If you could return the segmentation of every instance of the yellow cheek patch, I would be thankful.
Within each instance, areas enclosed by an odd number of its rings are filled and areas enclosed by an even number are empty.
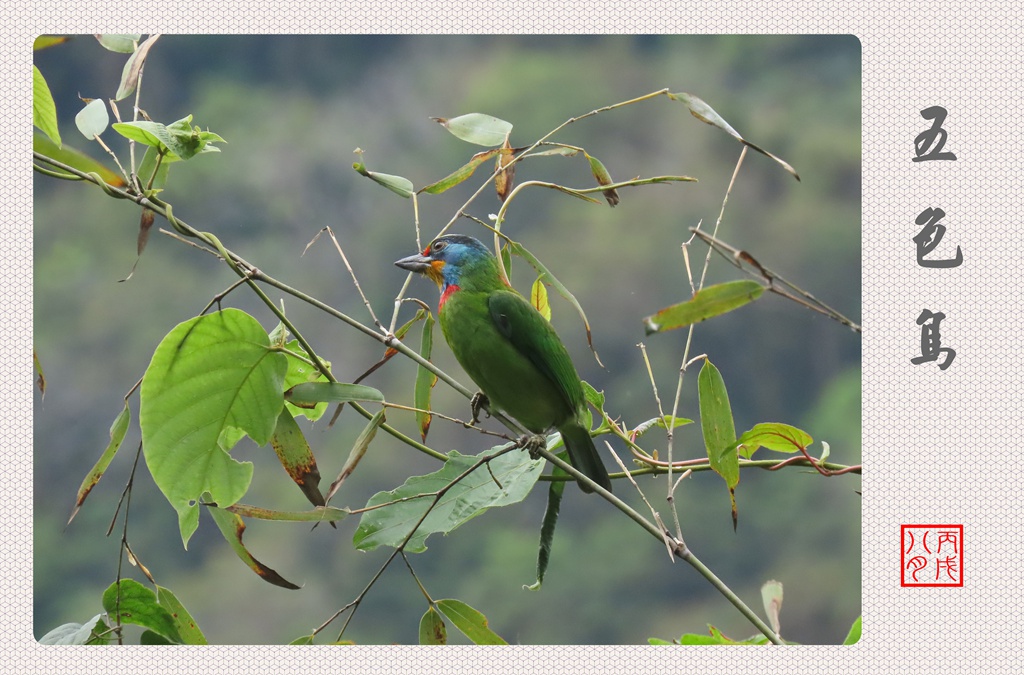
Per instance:
[[[430,267],[425,272],[426,276],[427,276],[440,286],[443,284],[443,275],[442,270],[445,265],[445,261],[435,260],[430,263]]]

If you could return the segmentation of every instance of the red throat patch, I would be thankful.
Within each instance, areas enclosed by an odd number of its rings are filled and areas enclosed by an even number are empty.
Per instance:
[[[444,305],[452,294],[460,289],[458,285],[450,284],[446,288],[440,298],[439,307],[438,305],[439,312]]]

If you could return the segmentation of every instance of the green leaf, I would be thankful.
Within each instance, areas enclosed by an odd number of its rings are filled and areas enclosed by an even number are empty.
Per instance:
[[[432,390],[438,380],[437,375],[422,366],[418,366],[414,387],[414,406],[417,410],[416,415],[417,424],[422,440],[425,441],[430,427],[432,416],[429,412],[431,408],[431,396]],[[428,362],[431,357],[433,334],[434,318],[431,313],[427,313],[425,322],[422,328],[420,351],[420,356]]]
[[[244,545],[242,540],[246,526],[238,515],[216,506],[208,505],[208,510],[225,538],[238,557],[250,567],[256,574],[269,583],[287,589],[296,590],[300,587],[286,580],[278,573],[255,558]]]
[[[560,505],[567,481],[557,480],[549,483],[547,503],[541,526],[537,564],[537,577],[535,583],[523,587],[529,590],[540,590],[549,563],[555,529],[560,511]],[[557,477],[569,475],[564,471],[555,465],[552,471],[552,476]]]
[[[347,402],[351,401],[372,402],[384,402],[384,395],[378,390],[368,386],[355,384],[331,382],[311,382],[295,385],[285,393],[285,399],[295,405],[317,404],[321,402]]]
[[[252,463],[239,462],[227,454],[236,439],[245,433],[261,446],[269,441],[283,405],[282,389],[287,363],[283,355],[269,349],[269,336],[255,319],[240,310],[230,308],[181,323],[161,341],[144,376],[141,389],[140,421],[146,462],[157,485],[177,511],[184,545],[198,526],[198,499],[207,490],[215,502],[225,507],[238,501],[245,493],[252,478]]]
[[[581,318],[584,324],[588,343],[598,363],[603,366],[593,345],[591,330],[589,322],[581,306],[574,296],[535,256],[518,242],[508,242],[512,254],[522,257],[532,266],[544,283],[553,286],[561,296],[570,302]]]
[[[224,141],[219,135],[191,126],[192,116],[190,115],[167,126],[160,123],[144,120],[116,123],[111,126],[116,132],[129,139],[156,148],[165,155],[163,162],[174,160],[187,160],[198,154],[219,151],[212,143]]]
[[[309,635],[301,636],[288,643],[290,645],[310,645],[314,644],[315,636],[311,634]]]
[[[111,623],[132,624],[142,626],[174,643],[181,644],[183,640],[177,628],[175,620],[167,608],[160,605],[154,592],[136,581],[129,579],[121,579],[119,583],[114,583],[105,590],[102,600],[104,609],[110,617]]]
[[[328,507],[316,507],[307,511],[281,511],[262,508],[249,505],[237,503],[224,509],[245,518],[285,522],[320,522],[324,521],[335,522],[345,519],[351,512],[347,509]]]
[[[733,310],[759,298],[765,290],[764,286],[753,280],[738,280],[711,286],[698,291],[690,300],[667,307],[643,319],[646,335],[687,326]]]
[[[67,523],[72,521],[91,491],[102,477],[121,445],[130,423],[130,410],[126,400],[124,407],[116,417],[109,430],[110,442],[89,473],[85,476],[77,492],[75,505]]]
[[[39,638],[39,643],[45,645],[79,645],[100,643],[106,641],[95,637],[95,634],[106,631],[108,627],[104,621],[102,614],[98,614],[84,624],[74,623],[67,623],[55,628]]]
[[[114,100],[119,101],[131,95],[135,90],[146,58],[150,49],[161,35],[157,34],[151,36],[135,49],[124,66],[119,87]]]
[[[55,46],[67,42],[71,38],[67,36],[39,35],[33,42],[33,51],[37,51]]]
[[[471,143],[488,147],[498,146],[503,143],[513,128],[513,124],[485,114],[471,113],[450,119],[442,118],[430,118],[440,124],[455,136],[461,140]]]
[[[639,424],[631,433],[633,438],[639,438],[652,428],[656,426],[665,429],[671,428],[674,429],[680,426],[693,423],[693,420],[669,415],[662,417],[653,418]]]
[[[45,136],[36,132],[33,137],[33,150],[86,173],[96,173],[108,184],[117,187],[123,187],[125,183],[123,177],[109,169],[91,157],[80,151],[69,146],[58,147],[55,143]]]
[[[112,34],[96,35],[96,37],[101,46],[110,51],[130,54],[136,51],[136,45],[143,35],[139,34],[126,34],[122,35]]]
[[[725,132],[748,147],[772,159],[799,181],[800,177],[792,167],[780,158],[750,142],[744,138],[709,105],[698,97],[686,93],[668,94],[670,99],[681,101],[688,106],[691,114],[698,119]]]
[[[55,144],[59,147],[61,142],[58,125],[55,103],[47,83],[38,67],[33,66],[33,124],[37,127]]]
[[[792,426],[780,423],[760,423],[742,435],[736,442],[736,448],[745,458],[750,458],[755,451],[761,447],[778,452],[792,453],[809,446],[814,440],[805,432]]]
[[[729,490],[732,507],[732,517],[735,530],[738,516],[736,506],[734,490],[739,481],[739,469],[737,452],[723,452],[736,442],[733,418],[726,388],[720,372],[708,359],[705,363],[698,376],[698,392],[701,423],[704,441],[711,468],[724,478]]]
[[[285,353],[288,363],[288,368],[284,384],[286,391],[299,384],[311,382],[329,382],[326,376],[315,367],[306,361],[291,354]],[[329,403],[325,401],[316,404],[312,407],[296,406],[286,399],[286,407],[293,416],[301,414],[312,421],[319,419],[326,411]],[[308,359],[309,357],[296,338],[284,345],[287,350]],[[330,368],[330,362],[324,361],[325,365]]]
[[[314,455],[300,428],[289,410],[282,407],[274,433],[270,441],[284,469],[310,502],[315,506],[323,506],[325,501],[319,487],[321,478]]]
[[[399,176],[370,171],[365,166],[362,162],[357,161],[353,163],[353,167],[357,172],[403,197],[408,198],[414,194],[414,187],[411,181],[403,177]]]
[[[780,630],[780,613],[783,600],[783,587],[782,583],[774,580],[771,580],[762,585],[761,590],[763,605],[770,624],[776,635],[781,635]]]
[[[105,130],[109,121],[109,116],[106,107],[106,105],[102,99],[93,99],[76,115],[75,120],[76,125],[80,132],[89,140],[93,140]]]
[[[476,645],[507,645],[508,643],[488,627],[488,621],[484,615],[464,602],[454,599],[444,599],[436,602],[437,607],[452,623],[457,628]]]
[[[209,643],[189,612],[169,589],[157,585],[157,596],[159,604],[167,610],[174,620],[174,624],[184,644],[195,645],[205,645]]]
[[[359,462],[365,454],[379,427],[385,420],[385,409],[381,408],[369,421],[354,443],[346,462],[339,475],[332,484],[326,497],[328,501],[337,493],[343,482],[355,469]]]
[[[148,146],[137,171],[143,185],[149,189],[160,190],[165,187],[169,172],[170,164],[178,160],[176,156],[165,154],[161,160],[160,148]]]
[[[420,189],[418,192],[432,194],[440,194],[468,179],[481,164],[493,158],[500,153],[500,149],[496,148],[485,151],[475,154],[468,163],[464,165],[454,172],[438,181]]]
[[[609,185],[614,183],[608,171],[601,161],[585,152],[584,153],[589,162],[592,174],[599,185]],[[602,192],[609,206],[614,207],[619,203],[620,197],[615,189],[610,189]]]
[[[387,504],[364,512],[354,538],[354,543],[359,550],[372,550],[382,545],[397,547],[412,533],[404,550],[409,553],[426,551],[425,540],[431,534],[437,532],[448,533],[490,508],[517,503],[525,498],[540,475],[544,463],[543,459],[531,460],[527,453],[515,450],[501,455],[490,461],[490,470],[482,464],[457,483],[448,488],[454,480],[485,456],[492,454],[497,448],[493,448],[478,456],[467,456],[452,450],[443,468],[430,474],[412,477],[393,491],[377,493],[368,501],[367,508]],[[444,488],[448,489],[435,506],[435,494]]]
[[[852,625],[850,630],[847,635],[842,644],[845,645],[853,645],[860,641],[861,637],[862,623],[862,617],[859,616]]]
[[[530,302],[541,314],[546,319],[550,322],[551,316],[551,308],[549,302],[547,290],[541,277],[537,277],[531,288],[530,298]]]
[[[434,608],[430,605],[421,619],[419,626],[419,644],[424,645],[443,645],[447,644],[447,634],[446,627],[442,618]]]

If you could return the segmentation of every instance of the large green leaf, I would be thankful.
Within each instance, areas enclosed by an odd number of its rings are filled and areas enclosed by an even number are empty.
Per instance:
[[[111,623],[133,624],[142,626],[156,633],[172,643],[182,643],[183,640],[178,630],[176,622],[170,611],[159,603],[155,593],[138,582],[131,579],[121,579],[119,583],[114,583],[106,589],[102,598],[104,610],[111,616]]]
[[[531,460],[525,451],[513,450],[490,461],[490,467],[482,465],[449,489],[435,505],[435,493],[448,486],[453,480],[479,461],[481,456],[466,456],[452,450],[443,468],[431,474],[411,477],[401,486],[392,491],[376,493],[366,506],[387,505],[364,512],[353,540],[359,550],[372,550],[382,545],[397,547],[415,530],[404,550],[408,552],[426,551],[425,540],[431,534],[437,532],[447,533],[490,508],[516,503],[524,499],[539,477],[544,464],[543,459]],[[415,526],[430,508],[421,525]],[[493,447],[485,455],[494,453]]]
[[[198,499],[206,491],[222,507],[234,504],[245,494],[252,476],[252,463],[235,461],[228,453],[235,441],[245,434],[261,445],[268,443],[283,405],[282,389],[288,362],[281,353],[270,350],[267,333],[254,318],[235,308],[191,319],[175,327],[160,343],[145,374],[141,389],[140,420],[146,461],[153,478],[177,512],[184,545],[198,526]]]

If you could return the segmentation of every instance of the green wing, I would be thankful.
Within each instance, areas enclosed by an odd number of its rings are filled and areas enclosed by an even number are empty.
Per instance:
[[[524,298],[514,291],[500,290],[489,294],[488,305],[491,317],[500,334],[507,338],[518,351],[525,356],[553,383],[573,415],[584,403],[584,396],[580,379],[566,349],[551,324]]]

